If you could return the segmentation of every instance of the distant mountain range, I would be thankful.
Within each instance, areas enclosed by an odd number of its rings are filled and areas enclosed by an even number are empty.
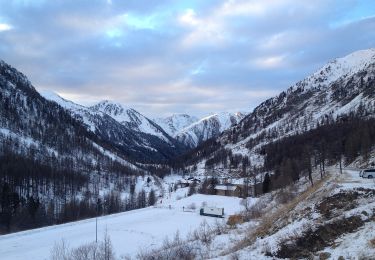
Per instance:
[[[47,91],[40,93],[47,99],[56,102],[73,113],[77,117],[82,119],[89,129],[95,132],[98,128],[94,121],[90,118],[101,115],[101,116],[108,115],[126,128],[135,132],[153,136],[168,144],[172,147],[177,146],[176,142],[190,149],[211,138],[217,137],[221,133],[239,122],[245,115],[241,113],[231,113],[225,112],[212,114],[206,117],[200,119],[196,117],[185,114],[176,114],[163,118],[150,119],[134,109],[125,106],[119,103],[113,102],[108,100],[102,101],[97,104],[90,107],[86,107],[76,104],[61,97],[55,93]],[[150,149],[158,149],[149,144]]]
[[[168,117],[155,120],[160,125],[169,133],[175,138],[190,148],[193,148],[207,140],[216,137],[226,130],[238,123],[243,117],[244,119],[244,114],[240,113],[231,113],[224,112],[220,113],[212,114],[206,117],[199,119],[190,116],[185,114],[179,114]]]
[[[360,109],[371,111],[375,107],[374,94],[375,48],[356,52],[328,63],[310,76],[292,86],[278,95],[263,102],[248,115],[240,113],[219,113],[200,118],[185,114],[177,114],[163,118],[151,119],[132,108],[107,100],[90,107],[76,104],[50,92],[38,93],[24,75],[4,62],[0,61],[1,111],[0,139],[4,145],[10,137],[15,138],[20,144],[11,148],[28,154],[31,146],[34,152],[38,147],[49,152],[45,153],[38,150],[35,154],[61,157],[65,154],[81,154],[88,164],[97,153],[107,158],[123,162],[137,169],[143,168],[147,165],[154,165],[167,163],[192,149],[197,148],[189,155],[195,163],[200,162],[204,164],[206,160],[215,158],[220,151],[227,150],[232,154],[248,157],[253,165],[262,165],[262,157],[257,151],[262,145],[287,136],[291,136],[315,128],[329,118],[336,118]],[[198,147],[208,140],[214,140],[215,147],[204,153]],[[65,144],[71,144],[69,151],[64,149]],[[83,141],[72,143],[72,139],[78,139]],[[74,158],[78,164],[78,159]]]
[[[166,129],[167,133],[168,132],[179,141],[183,143],[190,148],[193,148],[197,146],[207,140],[219,136],[223,132],[236,124],[243,118],[244,118],[244,114],[240,113],[231,113],[224,112],[220,113],[212,114],[206,117],[199,119],[185,115],[175,115],[162,119],[155,120]]]
[[[138,112],[133,109],[127,109],[119,104],[113,103],[106,101],[101,102],[91,107],[87,107],[74,103],[63,98],[54,93],[48,92],[41,93],[45,98],[58,104],[67,110],[73,117],[79,121],[91,132],[101,137],[101,138],[115,147],[123,154],[133,161],[144,164],[153,163],[163,163],[180,154],[186,151],[186,147],[164,132],[162,128]]]

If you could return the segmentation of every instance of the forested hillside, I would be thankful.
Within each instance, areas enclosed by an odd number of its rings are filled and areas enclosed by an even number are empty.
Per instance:
[[[124,152],[101,135],[95,134],[57,103],[46,100],[38,93],[24,75],[5,63],[1,61],[0,66],[0,203],[0,233],[30,228],[79,219],[97,214],[117,212],[121,210],[138,207],[135,202],[136,196],[134,189],[136,177],[146,172],[132,163]],[[128,202],[120,200],[120,192],[126,192],[133,195]],[[98,209],[98,199],[102,201],[103,209]]]
[[[348,164],[352,163],[357,159],[361,159],[367,164],[371,163],[368,155],[374,147],[372,138],[373,118],[375,114],[375,49],[369,49],[355,52],[345,57],[332,61],[310,76],[292,86],[275,97],[267,100],[257,107],[238,124],[222,134],[219,138],[208,141],[176,160],[173,168],[185,170],[192,173],[221,174],[237,177],[262,173],[256,181],[262,181],[266,173],[274,174],[273,179],[287,172],[291,175],[279,178],[278,183],[287,182],[288,178],[295,179],[303,173],[309,174],[309,167],[319,164],[323,169],[326,163],[331,165],[337,163]]]
[[[295,182],[300,178],[305,175],[310,177],[312,183],[312,169],[315,168],[323,175],[327,165],[337,165],[342,168],[358,159],[368,162],[368,165],[375,163],[375,159],[370,157],[372,150],[375,145],[375,118],[365,119],[357,114],[352,114],[337,121],[333,121],[301,134],[284,138],[280,140],[263,146],[259,152],[265,157],[264,170],[275,173],[272,177],[272,187],[274,189],[288,185]]]
[[[114,147],[132,163],[148,164],[157,163],[166,163],[172,158],[182,153],[186,150],[185,146],[165,133],[159,126],[133,109],[125,109],[119,104],[111,103],[108,101],[103,102],[91,107],[86,107],[64,99],[54,93],[46,92],[41,92],[45,98],[54,102],[65,108],[68,113],[90,132],[96,135],[107,143]]]

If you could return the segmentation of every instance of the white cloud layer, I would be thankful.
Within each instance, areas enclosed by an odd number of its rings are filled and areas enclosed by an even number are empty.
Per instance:
[[[71,0],[43,1],[14,1],[0,0],[0,57],[29,76],[36,87],[56,91],[80,103],[90,103],[104,99],[112,99],[134,107],[147,115],[154,116],[176,112],[186,112],[199,115],[212,111],[226,110],[231,111],[237,110],[248,111],[265,99],[272,96],[309,74],[328,61],[356,50],[375,46],[375,2],[370,0],[317,0],[313,1],[287,0],[261,0],[167,1],[149,0],[130,1],[110,0],[75,1]]]

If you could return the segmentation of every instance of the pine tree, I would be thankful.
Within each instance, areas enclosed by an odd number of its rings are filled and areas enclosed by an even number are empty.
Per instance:
[[[153,206],[156,202],[156,198],[155,193],[153,189],[152,188],[148,195],[148,206]]]
[[[142,208],[146,207],[146,194],[144,190],[143,190],[138,194],[137,201],[137,206],[138,208]]]
[[[192,182],[189,187],[188,194],[188,196],[190,196],[196,193],[196,183],[194,182]]]
[[[263,181],[262,189],[263,193],[268,193],[270,191],[271,181],[270,177],[268,173],[266,173]]]

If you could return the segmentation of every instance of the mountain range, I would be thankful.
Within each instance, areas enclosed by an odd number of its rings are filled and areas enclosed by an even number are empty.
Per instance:
[[[168,117],[151,119],[132,108],[107,100],[91,106],[79,105],[50,92],[38,92],[24,74],[0,60],[0,185],[3,198],[8,198],[0,201],[2,210],[0,232],[8,232],[96,216],[98,199],[103,202],[102,209],[104,215],[126,210],[130,210],[147,206],[145,188],[155,204],[155,191],[160,197],[173,186],[165,185],[161,178],[169,174],[185,174],[249,179],[248,183],[267,182],[267,189],[277,189],[295,183],[306,175],[313,184],[312,171],[320,171],[322,178],[326,165],[367,165],[374,163],[375,127],[375,49],[356,51],[344,57],[333,60],[311,75],[291,86],[276,96],[266,100],[248,114],[236,113],[219,113],[200,118],[184,114],[176,114]]]
[[[216,137],[226,130],[240,122],[244,116],[241,112],[233,113],[223,112],[221,113],[215,113],[208,116],[200,119],[184,114],[174,115],[169,117],[156,119],[156,122],[160,125],[172,136],[190,148],[193,148],[206,141],[209,139]]]
[[[354,52],[342,58],[338,58],[328,63],[311,75],[293,85],[278,95],[263,102],[237,124],[223,133],[212,142],[206,143],[189,153],[181,159],[181,167],[190,167],[192,174],[200,174],[210,168],[222,169],[227,164],[227,160],[236,162],[235,157],[245,159],[246,163],[255,166],[262,167],[266,156],[262,151],[262,147],[287,137],[300,135],[323,125],[331,124],[349,116],[355,114],[364,119],[372,118],[375,114],[375,49],[368,49]],[[240,171],[242,162],[231,164]]]
[[[255,151],[263,145],[287,136],[292,136],[315,128],[329,119],[335,119],[361,109],[371,114],[374,107],[374,70],[375,49],[356,51],[345,57],[333,60],[311,75],[293,85],[278,95],[263,102],[250,113],[246,115],[239,113],[219,113],[200,118],[184,114],[177,114],[163,118],[151,119],[132,108],[106,100],[89,107],[76,104],[50,92],[39,94],[24,75],[4,62],[0,63],[2,98],[2,140],[12,136],[24,144],[20,150],[29,150],[31,143],[49,151],[49,155],[66,154],[62,147],[56,148],[56,143],[71,143],[63,138],[82,138],[86,141],[90,138],[90,144],[103,155],[111,154],[112,159],[117,157],[136,167],[144,165],[165,163],[195,148],[190,154],[201,154],[199,146],[207,147],[214,143],[215,148],[210,147],[210,153],[201,158],[194,158],[194,164],[214,158],[219,151],[226,150],[233,154],[248,157],[253,165],[261,165],[264,158]],[[61,131],[62,134],[49,137],[54,131]],[[65,130],[61,129],[61,125],[67,125]],[[205,140],[215,140],[206,144]],[[81,150],[78,154],[86,154]],[[72,144],[72,148],[78,145]]]
[[[143,135],[146,135],[158,138],[161,143],[165,143],[173,149],[180,147],[188,149],[193,148],[205,141],[211,138],[217,137],[221,133],[239,122],[245,116],[241,113],[228,113],[230,112],[215,113],[200,119],[196,117],[185,114],[174,114],[170,116],[162,118],[150,119],[134,109],[112,101],[106,100],[100,102],[92,106],[88,107],[76,104],[61,97],[56,93],[48,91],[42,91],[41,94],[47,99],[56,102],[73,113],[76,117],[81,119],[84,124],[93,132],[98,131],[98,127],[90,117],[99,116],[109,116],[127,129]],[[154,147],[150,141],[149,143],[143,145],[151,150],[156,150],[160,152],[165,151],[166,147],[160,148]]]
[[[185,114],[176,114],[163,118],[150,119],[132,108],[107,100],[89,107],[83,106],[67,100],[52,92],[42,92],[41,96],[24,75],[4,62],[0,63],[2,95],[2,133],[3,139],[9,136],[15,136],[28,144],[37,143],[49,151],[56,150],[55,145],[39,132],[54,132],[48,128],[59,129],[62,121],[64,126],[70,122],[80,129],[78,133],[91,136],[94,147],[99,147],[103,154],[114,154],[133,165],[141,165],[165,163],[185,153],[190,149],[196,148],[191,154],[199,150],[199,145],[205,147],[205,141],[214,138],[215,148],[202,158],[194,158],[194,164],[199,161],[203,163],[209,158],[213,158],[220,150],[229,150],[234,154],[249,157],[252,165],[261,165],[264,161],[255,148],[281,138],[298,134],[315,128],[329,118],[337,118],[360,109],[372,112],[374,105],[374,69],[375,49],[356,51],[345,57],[333,60],[311,75],[293,85],[278,95],[263,102],[250,113],[246,115],[239,113],[219,113],[200,118]],[[50,113],[69,118],[64,120],[58,117],[50,117]],[[76,136],[71,129],[68,134]],[[64,135],[60,135],[54,139],[63,138]],[[60,147],[58,154],[63,154]],[[45,114],[46,120],[41,118]]]

